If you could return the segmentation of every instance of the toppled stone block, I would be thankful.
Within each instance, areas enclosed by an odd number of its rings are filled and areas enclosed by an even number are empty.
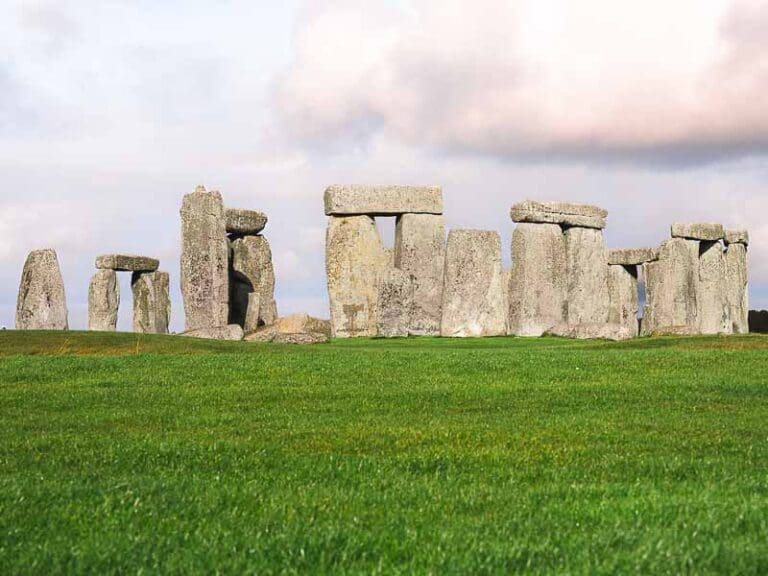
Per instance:
[[[607,254],[601,230],[573,226],[565,231],[567,278],[566,319],[569,324],[607,323],[609,303]]]
[[[260,211],[240,209],[226,209],[226,232],[236,235],[255,235],[260,233],[265,227],[268,220],[267,215]]]
[[[90,281],[88,296],[88,329],[94,331],[116,331],[120,298],[120,290],[116,271],[109,269],[101,269],[96,272]]]
[[[445,253],[445,234],[444,219],[442,215],[422,214],[404,214],[397,219],[395,237],[395,267],[409,274],[414,292],[409,313],[408,335],[439,335],[440,331]]]
[[[389,216],[407,213],[418,213],[443,214],[442,189],[438,186],[404,186],[396,185],[374,186],[352,185],[332,185],[326,189],[324,197],[326,215],[346,216],[357,215],[382,216]]]
[[[191,337],[203,339],[220,340],[237,341],[242,340],[244,335],[242,327],[236,324],[232,324],[216,327],[201,328],[185,332],[180,335],[187,337]]]
[[[745,334],[751,330],[751,323],[749,319],[748,284],[747,251],[746,243],[732,243],[728,246],[725,256],[725,265],[726,269],[725,288],[726,300],[729,310],[729,315],[733,332],[737,334]]]
[[[693,326],[680,325],[676,326],[660,326],[645,334],[651,336],[694,336],[699,334],[698,327]]]
[[[608,323],[625,327],[628,333],[635,337],[639,332],[638,312],[639,304],[638,281],[638,271],[637,266],[609,265],[608,271],[609,303]]]
[[[342,217],[330,216],[326,236],[326,266],[332,328],[334,337],[376,336],[377,331],[378,311],[378,276],[387,267],[388,259],[373,218],[368,216],[352,216]]]
[[[688,326],[695,333],[698,329],[697,306],[697,296],[699,257],[699,241],[675,238],[664,242],[661,246],[658,261],[648,263],[644,265],[644,274],[646,285],[646,302],[641,330],[643,335],[651,335],[669,327]]]
[[[625,325],[610,323],[587,323],[571,324],[566,322],[557,325],[546,332],[546,336],[554,336],[581,340],[598,339],[617,341],[632,339],[636,336],[636,332]]]
[[[517,225],[513,232],[511,245],[512,265],[508,286],[509,304],[509,333],[520,336],[540,336],[546,331],[564,320],[567,289],[566,278],[566,255],[565,238],[559,225],[522,223]]]
[[[98,256],[95,264],[97,269],[102,269],[118,271],[141,272],[149,272],[156,271],[159,266],[159,260],[153,258],[133,255],[113,254]]]
[[[295,314],[286,317],[278,318],[273,325],[260,328],[254,332],[247,334],[244,340],[254,342],[268,342],[302,344],[320,343],[329,341],[331,334],[331,321],[312,317],[307,314]]]
[[[248,321],[248,313],[253,302],[251,293],[258,293],[258,308],[256,318],[257,327],[274,323],[277,316],[276,302],[274,298],[275,282],[275,277],[271,250],[268,240],[263,236],[246,236],[231,241],[230,282],[230,307],[229,322],[245,326],[247,322],[253,323],[253,313]]]
[[[169,275],[165,272],[157,271],[153,272],[134,272],[131,281],[133,300],[133,329],[135,333],[167,334],[170,320],[171,308],[169,289]]]
[[[635,248],[631,249],[609,250],[607,254],[608,264],[613,265],[634,266],[657,260],[659,252],[658,248]]]
[[[513,221],[519,223],[548,223],[566,226],[573,226],[589,228],[602,229],[606,226],[607,211],[601,208],[589,205],[560,202],[539,202],[531,200],[527,200],[511,206],[510,214]]]
[[[414,289],[411,275],[401,270],[392,268],[382,271],[379,279],[378,300],[378,335],[384,337],[403,337],[408,336],[411,322],[411,311],[413,307]]]
[[[723,239],[725,235],[725,230],[721,224],[711,223],[673,223],[671,227],[671,236],[674,238],[680,238],[692,240],[709,241],[718,241]]]
[[[721,242],[701,242],[699,256],[699,275],[697,289],[697,315],[699,331],[702,334],[722,334],[732,332],[729,309],[726,299],[726,269]]]
[[[228,276],[229,260],[229,253],[226,235],[226,222],[225,211],[221,195],[217,192],[206,192],[203,187],[198,187],[195,192],[185,196],[181,210],[181,287],[184,303],[187,331],[224,326],[228,323],[229,309],[229,280]]]
[[[726,246],[734,244],[742,244],[746,246],[749,244],[749,234],[747,230],[726,230],[725,233],[724,239]]]
[[[441,335],[449,337],[475,337],[505,335],[507,328],[508,300],[501,263],[501,247],[499,234],[493,231],[475,230],[454,230],[449,233],[446,250],[441,330]]]
[[[18,296],[16,312],[16,328],[20,330],[68,330],[68,315],[64,285],[56,253],[52,248],[32,251],[28,256],[23,269]]]

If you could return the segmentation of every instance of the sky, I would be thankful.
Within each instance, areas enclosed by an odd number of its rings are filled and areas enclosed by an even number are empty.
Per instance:
[[[200,184],[222,192],[227,206],[263,210],[270,219],[264,232],[273,247],[279,314],[305,312],[328,318],[325,281],[323,191],[331,183],[442,185],[447,227],[494,229],[502,235],[505,262],[509,265],[510,205],[526,198],[594,203],[610,210],[605,239],[610,248],[659,245],[673,221],[713,221],[750,230],[750,308],[768,307],[768,0],[579,0],[372,0],[262,1],[230,0],[1,0],[0,19],[0,326],[13,327],[20,271],[30,249],[56,248],[66,284],[71,328],[86,328],[88,284],[97,254],[120,252],[154,256],[171,275],[172,330],[183,328],[183,309],[179,287],[179,210],[182,197]],[[130,330],[132,307],[128,274],[124,274],[119,328]],[[385,244],[393,244],[393,223],[380,223]]]

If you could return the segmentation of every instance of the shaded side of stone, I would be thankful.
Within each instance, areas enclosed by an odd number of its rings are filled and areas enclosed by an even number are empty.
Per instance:
[[[327,188],[324,195],[325,211],[326,215],[348,216],[355,215],[381,216],[414,213],[442,214],[443,210],[442,189],[438,186],[403,186],[395,185],[373,186],[351,185],[334,185]]]
[[[378,335],[384,337],[403,337],[408,336],[411,323],[411,312],[413,308],[414,292],[414,287],[411,276],[402,270],[391,268],[382,271],[379,278],[378,291]]]
[[[608,265],[614,265],[635,266],[658,259],[658,248],[636,248],[634,249],[608,250]]]
[[[354,216],[340,217],[330,216],[328,222],[326,237],[326,267],[332,329],[334,337],[375,336],[377,332],[378,312],[378,276],[387,267],[388,259],[373,218],[369,216]]]
[[[18,295],[16,313],[16,328],[20,330],[68,330],[68,315],[64,285],[56,252],[50,249],[32,251],[28,256],[23,269]]]
[[[598,324],[607,322],[609,304],[607,251],[605,247],[601,230],[575,227],[567,229],[565,233],[567,276],[566,319],[569,324]]]
[[[410,318],[409,322],[408,333],[412,335],[439,335],[440,331],[445,253],[445,229],[443,216],[428,214],[405,214],[397,218],[395,240],[395,267],[407,273],[412,280],[413,292],[412,306],[408,314]]]
[[[199,187],[195,192],[185,196],[181,210],[181,287],[185,311],[185,323],[187,331],[226,325],[228,321],[229,309],[228,249],[227,243],[225,210],[221,196],[218,192],[207,192]]]
[[[764,310],[750,310],[748,314],[749,332],[754,333],[768,333],[768,311]]]
[[[230,323],[246,326],[247,322],[253,323],[253,312],[248,320],[249,304],[257,302],[250,297],[252,293],[258,294],[258,310],[256,316],[257,327],[273,324],[277,316],[276,303],[274,298],[275,282],[275,276],[271,250],[268,240],[263,236],[246,236],[230,242],[232,249],[230,267],[230,310],[229,319]]]
[[[102,269],[95,273],[90,282],[88,296],[88,329],[94,331],[116,331],[118,315],[120,300],[120,292],[117,274],[114,270]]]
[[[725,288],[727,304],[733,333],[740,334],[748,333],[751,329],[749,318],[747,249],[746,244],[738,243],[733,243],[728,246],[725,256],[726,270]]]
[[[165,272],[159,271],[155,272],[134,272],[131,281],[133,300],[133,329],[135,333],[167,334],[170,318],[171,308],[169,290],[169,275]]]
[[[608,324],[623,326],[633,337],[638,335],[639,331],[638,314],[639,301],[638,282],[638,271],[637,266],[609,265],[608,272],[609,298],[610,303],[608,317]]]
[[[441,329],[441,335],[449,337],[475,337],[504,335],[507,330],[508,301],[501,262],[501,247],[499,234],[493,231],[473,230],[453,230],[448,235],[445,266]]]
[[[567,288],[566,279],[566,254],[565,239],[560,226],[553,224],[537,224],[523,223],[517,225],[513,232],[511,245],[512,263],[508,287],[509,309],[509,330],[511,334],[522,336],[540,336],[547,330],[564,321]]]

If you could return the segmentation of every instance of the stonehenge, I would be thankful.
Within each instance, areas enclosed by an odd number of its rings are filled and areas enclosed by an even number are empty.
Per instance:
[[[117,273],[110,269],[101,269],[96,272],[92,278],[89,286],[88,301],[88,330],[97,331],[115,331],[117,327],[118,315],[120,300],[120,290]]]
[[[23,269],[17,301],[16,314],[16,329],[21,330],[68,330],[68,314],[64,284],[56,252],[51,249],[34,250],[28,255]]]
[[[133,331],[139,333],[164,334],[168,333],[171,309],[169,290],[169,275],[165,272],[143,272],[137,271],[133,273],[131,282],[134,304]]]

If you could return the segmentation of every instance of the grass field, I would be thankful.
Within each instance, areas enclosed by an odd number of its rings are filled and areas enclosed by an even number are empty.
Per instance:
[[[71,333],[0,333],[0,574],[387,573],[417,574],[566,573],[572,574],[703,573],[768,574],[768,337],[645,339],[622,343],[507,338],[474,340],[426,339],[341,341],[310,347],[208,342],[173,337]]]

